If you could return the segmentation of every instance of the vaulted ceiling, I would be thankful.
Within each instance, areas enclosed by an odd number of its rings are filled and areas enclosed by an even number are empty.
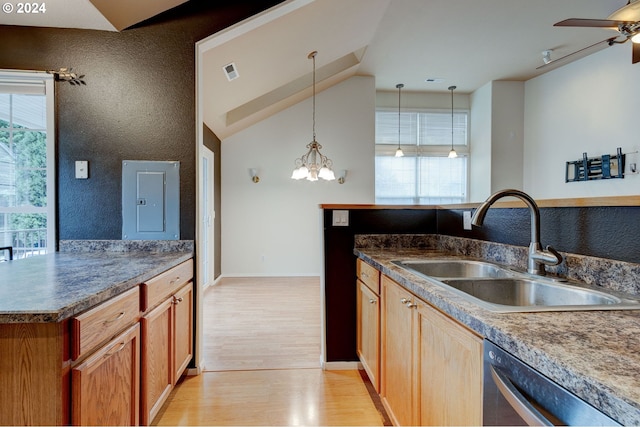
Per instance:
[[[200,55],[198,59],[204,121],[221,139],[311,95],[311,63],[307,56],[312,51],[319,51],[316,60],[319,91],[355,75],[375,76],[377,90],[395,91],[396,83],[404,83],[405,91],[428,92],[445,92],[450,85],[456,85],[460,93],[470,93],[493,80],[527,80],[549,70],[608,46],[601,41],[618,34],[608,29],[553,27],[554,23],[569,18],[603,19],[626,4],[627,0],[287,0],[266,11],[204,40],[199,45]],[[56,0],[55,5],[47,2],[47,14],[24,16],[0,14],[0,24],[87,28],[111,31],[121,30],[180,4],[186,0]],[[543,66],[543,50],[552,50],[551,58],[556,59],[580,50],[580,54]],[[229,81],[222,69],[232,62],[238,73],[238,79]],[[631,62],[630,42],[609,48],[628,49]]]

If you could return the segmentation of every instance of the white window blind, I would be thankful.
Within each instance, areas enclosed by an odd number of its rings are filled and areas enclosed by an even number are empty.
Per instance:
[[[376,181],[375,185],[376,203],[387,204],[434,204],[459,203],[467,201],[468,159],[469,148],[468,139],[468,111],[453,111],[453,145],[459,156],[453,159],[447,158],[452,142],[452,122],[451,111],[406,111],[400,113],[400,127],[398,121],[398,113],[391,110],[377,110],[376,115]],[[399,142],[404,153],[404,157],[393,157]]]

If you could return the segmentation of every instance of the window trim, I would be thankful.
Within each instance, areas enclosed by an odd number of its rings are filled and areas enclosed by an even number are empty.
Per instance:
[[[47,221],[47,240],[46,253],[55,252],[57,247],[56,233],[57,229],[56,206],[57,197],[55,161],[55,136],[57,131],[55,124],[55,94],[54,75],[45,72],[5,70],[0,69],[0,80],[10,81],[17,86],[21,84],[25,86],[39,82],[43,83],[46,108],[46,167],[47,205],[46,209]],[[18,212],[25,212],[29,213],[29,209],[19,209],[6,208],[7,213]],[[38,212],[37,209],[32,212]]]

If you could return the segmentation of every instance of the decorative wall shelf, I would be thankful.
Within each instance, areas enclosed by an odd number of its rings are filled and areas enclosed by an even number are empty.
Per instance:
[[[625,160],[625,154],[622,153],[622,148],[618,146],[616,155],[603,155],[599,157],[587,157],[587,152],[583,153],[583,158],[579,160],[566,162],[566,167],[565,182],[572,182],[619,178],[624,178]]]

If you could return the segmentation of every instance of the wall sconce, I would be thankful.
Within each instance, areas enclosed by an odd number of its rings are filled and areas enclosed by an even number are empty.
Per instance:
[[[249,171],[251,178],[254,183],[258,183],[260,180],[259,176],[258,175],[258,170],[254,168],[250,168]]]
[[[339,171],[337,180],[339,184],[344,184],[345,180],[346,180],[347,170],[343,170]]]

